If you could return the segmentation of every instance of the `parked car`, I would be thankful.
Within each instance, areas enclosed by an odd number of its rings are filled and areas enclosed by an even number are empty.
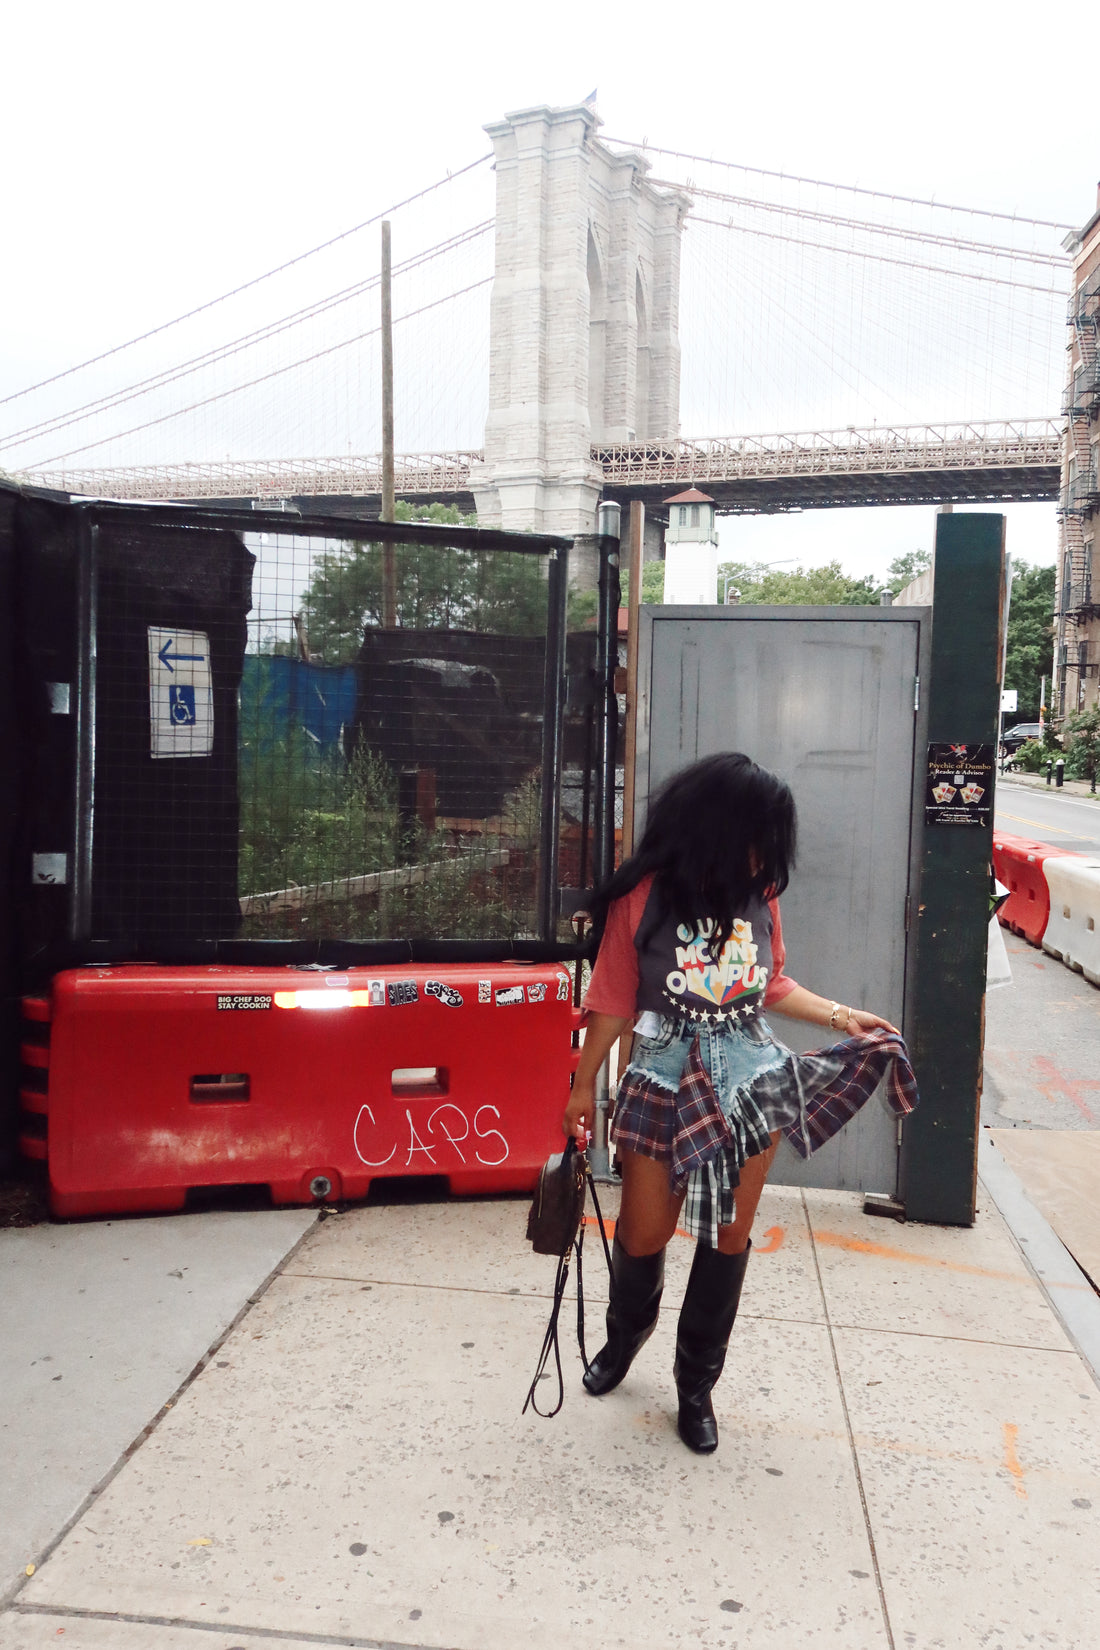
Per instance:
[[[1012,755],[1026,742],[1031,739],[1042,739],[1043,725],[1039,723],[1025,723],[1016,725],[1002,733],[1000,741],[1002,753]]]

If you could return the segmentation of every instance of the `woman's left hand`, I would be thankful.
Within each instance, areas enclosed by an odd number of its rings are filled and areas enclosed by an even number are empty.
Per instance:
[[[899,1035],[899,1029],[887,1020],[869,1011],[858,1009],[851,1009],[847,1023],[841,1029],[852,1035],[881,1029]]]

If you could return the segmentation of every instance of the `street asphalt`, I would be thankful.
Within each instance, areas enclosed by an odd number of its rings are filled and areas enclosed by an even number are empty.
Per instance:
[[[989,991],[986,1004],[985,1088],[982,1110],[983,1123],[995,1128],[1100,1129],[1100,991],[1060,961],[1004,929],[1014,985]],[[1100,854],[1100,800],[1051,792],[1033,778],[1026,785],[1001,778],[997,785],[996,824],[1008,832],[1084,854]]]
[[[1100,853],[1100,798],[1091,799],[1085,785],[1075,785],[1070,793],[1053,787],[1047,788],[1044,780],[1032,777],[1001,776],[997,781],[995,816],[996,825],[1011,834],[1053,844],[1068,851],[1092,855]]]

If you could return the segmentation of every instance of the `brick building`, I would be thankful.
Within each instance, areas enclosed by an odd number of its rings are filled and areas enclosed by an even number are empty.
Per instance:
[[[1062,490],[1059,508],[1061,528],[1056,584],[1053,715],[1056,722],[1098,702],[1100,662],[1100,472],[1100,188],[1095,213],[1082,229],[1068,236],[1064,244],[1074,259],[1073,287],[1067,318],[1070,329],[1067,384],[1063,410],[1067,418]]]

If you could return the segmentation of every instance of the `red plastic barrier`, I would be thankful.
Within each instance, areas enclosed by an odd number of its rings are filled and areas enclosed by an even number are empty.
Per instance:
[[[512,963],[350,969],[342,973],[280,968],[178,968],[129,965],[68,971],[54,978],[48,1072],[48,1158],[52,1209],[58,1216],[179,1209],[190,1188],[266,1183],[278,1204],[362,1198],[378,1177],[445,1174],[454,1193],[531,1189],[546,1156],[561,1145],[560,1123],[576,1058],[570,976],[562,966]]]
[[[1052,857],[1064,857],[1065,851],[1053,846],[996,831],[993,840],[993,859],[995,875],[1012,892],[998,913],[1000,922],[1036,946],[1040,947],[1050,914],[1049,890],[1043,871],[1043,860]]]

